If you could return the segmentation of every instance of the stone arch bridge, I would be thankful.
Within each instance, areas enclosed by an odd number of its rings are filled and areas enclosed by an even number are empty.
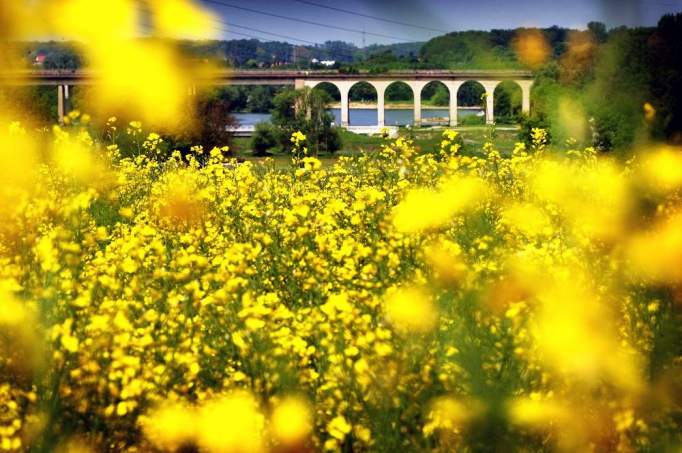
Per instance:
[[[349,92],[356,83],[366,82],[373,86],[377,94],[377,107],[378,127],[385,126],[385,92],[390,85],[397,82],[404,82],[413,90],[414,124],[421,125],[421,90],[431,82],[442,82],[448,89],[450,98],[449,107],[450,125],[457,125],[457,94],[461,86],[468,81],[475,81],[482,85],[486,94],[485,110],[487,123],[494,123],[494,94],[496,86],[504,81],[513,81],[520,87],[522,95],[522,113],[530,113],[530,91],[533,81],[532,72],[523,70],[457,70],[453,71],[437,70],[391,71],[379,74],[362,72],[353,74],[341,73],[337,71],[258,70],[242,71],[226,71],[213,72],[193,81],[192,85],[188,87],[188,93],[195,94],[197,85],[292,85],[298,89],[305,87],[313,88],[324,82],[330,83],[338,88],[341,98],[341,122],[344,127],[349,126]],[[57,70],[53,71],[31,71],[7,73],[0,73],[0,87],[4,84],[17,85],[50,85],[58,87],[58,111],[61,122],[64,116],[69,94],[69,87],[97,83],[97,74],[86,70]]]

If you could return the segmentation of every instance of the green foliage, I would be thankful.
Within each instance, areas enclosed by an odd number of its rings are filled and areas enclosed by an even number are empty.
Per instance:
[[[547,138],[547,144],[551,143],[552,139],[549,124],[547,117],[540,113],[533,112],[530,116],[522,115],[520,119],[520,129],[518,135],[518,139],[525,144],[530,149],[532,145],[532,135],[531,133],[533,129],[538,128],[543,129],[548,131]]]
[[[340,93],[338,88],[334,84],[327,82],[322,82],[314,87],[314,90],[319,90],[323,91],[330,101],[340,102]]]
[[[385,94],[385,98],[387,102],[412,102],[414,98],[412,88],[404,82],[396,82],[389,85],[386,89]]]
[[[606,42],[608,35],[607,29],[605,24],[601,22],[592,21],[587,23],[587,28],[592,34],[597,41],[597,42],[602,43]]]
[[[58,69],[76,69],[82,66],[82,59],[76,49],[77,46],[72,42],[61,42],[50,41],[46,42],[28,42],[20,44],[22,53],[26,56],[27,63],[32,64],[36,64],[37,69],[53,70]],[[35,58],[42,55],[43,60],[42,64],[38,63]]]
[[[457,94],[458,102],[458,106],[466,107],[467,106],[482,106],[482,97],[485,92],[484,87],[480,83],[473,81],[468,81],[460,86]]]
[[[352,102],[377,102],[377,93],[375,88],[370,84],[366,82],[359,82],[352,86],[349,92],[349,100]]]
[[[215,89],[200,94],[195,98],[196,115],[197,119],[195,123],[185,131],[168,138],[171,143],[171,149],[178,149],[186,153],[192,145],[201,145],[206,152],[216,147],[220,148],[232,146],[233,134],[228,129],[236,126],[237,122],[231,111],[231,105],[221,94],[221,90]]]
[[[653,105],[657,111],[653,123],[653,132],[656,137],[666,138],[677,143],[682,143],[682,12],[674,15],[666,15],[661,18],[655,31],[648,41],[651,60],[648,65],[650,74],[650,87]]]
[[[436,85],[435,91],[430,98],[430,102],[432,105],[443,106],[448,106],[450,102],[450,94],[447,88],[442,83]]]
[[[422,90],[421,95],[421,100],[427,104],[441,106],[445,106],[449,105],[450,95],[447,87],[441,82],[436,81],[428,83]]]
[[[522,95],[521,88],[514,82],[506,81],[499,84],[496,88],[494,94],[494,115],[496,123],[517,123],[521,112]]]
[[[251,146],[255,155],[259,156],[263,156],[279,143],[278,131],[271,123],[265,122],[261,122],[256,125],[254,134],[251,141]]]
[[[434,38],[425,44],[420,51],[421,58],[435,67],[451,69],[471,68],[482,69],[489,69],[512,68],[520,66],[513,54],[510,47],[511,35],[501,40],[491,32],[472,31],[455,32]]]
[[[278,129],[280,142],[284,150],[289,151],[291,147],[290,138],[293,132],[300,131],[306,135],[309,151],[315,154],[322,152],[333,152],[341,149],[341,139],[338,129],[332,126],[333,117],[326,111],[330,99],[324,91],[306,88],[299,90],[284,90],[277,95],[274,100],[274,107],[272,113],[272,122]]]
[[[361,71],[360,70],[356,65],[349,64],[347,65],[343,65],[338,69],[339,73],[344,74],[357,74]]]
[[[458,120],[458,124],[466,126],[477,125],[481,125],[485,124],[485,120],[484,116],[472,115],[465,115],[467,116],[463,116]]]
[[[283,88],[276,86],[264,86],[258,85],[256,86],[231,86],[215,88],[215,96],[228,104],[231,112],[268,113],[273,107],[273,99],[277,92]]]

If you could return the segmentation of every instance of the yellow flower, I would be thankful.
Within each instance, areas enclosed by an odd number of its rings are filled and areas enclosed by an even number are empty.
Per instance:
[[[351,426],[342,415],[338,415],[327,424],[327,432],[334,438],[340,441],[342,441],[348,433],[350,433],[352,427]]]
[[[79,342],[77,338],[70,335],[62,335],[61,339],[61,343],[65,350],[69,352],[74,353],[78,351],[79,346]]]
[[[290,446],[301,445],[306,441],[312,430],[311,412],[307,403],[301,399],[296,397],[287,397],[276,404],[271,417],[271,430],[274,437],[280,445]]]
[[[58,251],[55,249],[53,241],[55,234],[49,234],[43,236],[38,242],[35,247],[35,252],[40,263],[42,269],[47,272],[56,272],[59,268],[58,255]]]
[[[264,418],[257,406],[255,399],[250,394],[243,392],[237,392],[226,395],[208,403],[201,409],[196,423],[198,427],[197,433],[199,445],[207,451],[218,453],[245,452],[258,452],[265,451],[265,446],[263,438]]]
[[[423,428],[424,434],[428,436],[437,430],[452,431],[457,431],[461,429],[465,423],[481,411],[481,404],[475,401],[462,401],[448,396],[444,396],[435,399],[430,403],[427,415],[427,422]]]
[[[126,257],[121,264],[121,268],[124,272],[129,273],[134,273],[138,270],[138,266],[136,262],[130,257]]]
[[[409,192],[403,201],[395,208],[393,223],[398,231],[409,233],[438,228],[449,222],[454,215],[472,207],[486,199],[487,193],[486,187],[479,179],[471,177],[453,177],[443,183],[438,191],[420,189]]]
[[[513,422],[521,425],[540,426],[546,426],[552,423],[561,422],[567,417],[572,416],[567,408],[553,400],[549,399],[542,399],[539,395],[535,394],[528,397],[517,398],[510,403],[509,408],[510,417]]]
[[[190,407],[177,403],[168,403],[154,410],[147,416],[142,418],[141,422],[145,435],[158,447],[163,449],[174,450],[185,444],[195,440],[197,428],[195,411]]]
[[[430,296],[423,289],[416,287],[403,287],[391,291],[386,295],[385,308],[386,317],[390,323],[400,330],[408,332],[423,333],[431,331],[436,327],[438,316],[437,310]]]

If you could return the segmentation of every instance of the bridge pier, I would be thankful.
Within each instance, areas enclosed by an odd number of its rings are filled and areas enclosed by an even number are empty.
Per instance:
[[[385,93],[387,88],[391,82],[389,81],[371,81],[370,84],[375,88],[377,95],[377,126],[381,128],[385,127]]]
[[[61,85],[57,85],[57,108],[58,120],[59,124],[64,124],[64,119],[71,109],[70,100],[70,85],[63,85],[59,84]]]
[[[59,124],[64,124],[65,110],[65,85],[57,85],[57,108],[58,120]]]
[[[481,85],[485,88],[485,114],[486,124],[494,124],[494,93],[496,86],[501,82],[497,81],[480,81]]]
[[[446,81],[442,83],[444,83],[449,91],[450,98],[449,107],[449,124],[452,128],[458,124],[458,93],[459,89],[464,82],[465,81]]]
[[[530,92],[533,81],[531,80],[516,80],[515,82],[521,87],[522,93],[522,113],[528,115],[530,112]]]
[[[412,88],[413,94],[413,105],[414,109],[413,122],[414,127],[420,127],[422,122],[421,105],[421,94],[422,90],[430,81],[411,81],[407,84]]]
[[[336,83],[337,86],[340,92],[341,102],[340,108],[341,124],[342,127],[346,128],[350,125],[349,118],[349,95],[350,89],[354,83],[350,81],[341,81]]]

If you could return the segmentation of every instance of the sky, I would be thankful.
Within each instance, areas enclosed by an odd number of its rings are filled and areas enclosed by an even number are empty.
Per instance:
[[[602,21],[610,28],[621,25],[634,26],[653,26],[664,13],[682,12],[682,0],[468,0],[200,0],[204,6],[218,14],[221,19],[221,39],[247,39],[251,37],[302,44],[321,43],[328,40],[340,40],[354,43],[359,46],[379,43],[384,44],[411,41],[424,41],[449,31],[505,29],[527,26],[547,27],[554,25],[583,29],[589,21]],[[322,5],[374,17],[370,18],[313,5]],[[292,21],[275,15],[298,19]]]

